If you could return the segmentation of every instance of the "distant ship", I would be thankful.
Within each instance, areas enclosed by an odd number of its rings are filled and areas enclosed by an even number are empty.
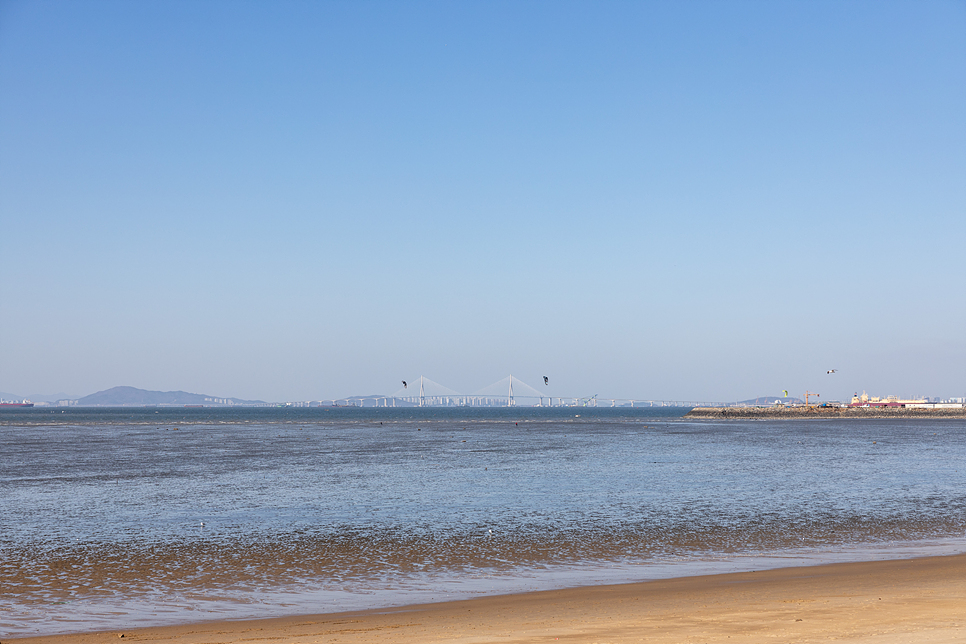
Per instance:
[[[34,403],[26,401],[21,402],[0,402],[0,407],[34,407]]]

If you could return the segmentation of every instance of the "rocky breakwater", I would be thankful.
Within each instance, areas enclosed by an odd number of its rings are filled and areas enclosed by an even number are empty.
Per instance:
[[[747,407],[697,407],[686,413],[685,418],[700,418],[769,419],[836,418],[966,418],[966,407],[946,408],[886,407],[842,407],[804,406],[797,406]]]

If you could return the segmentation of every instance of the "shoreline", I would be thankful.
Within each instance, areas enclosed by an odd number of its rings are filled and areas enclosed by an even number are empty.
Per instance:
[[[94,644],[122,639],[159,644],[274,640],[274,644],[294,644],[337,641],[345,643],[499,642],[675,642],[692,641],[711,642],[820,641],[832,637],[846,641],[886,643],[911,641],[940,643],[966,640],[966,554],[830,564],[676,578],[612,585],[597,585],[335,613],[306,614],[287,617],[233,621],[216,621],[132,629],[3,639],[28,644]]]
[[[687,419],[706,418],[719,419],[723,418],[746,419],[792,419],[815,418],[853,419],[891,419],[895,418],[936,419],[966,419],[966,408],[941,408],[937,409],[894,407],[860,407],[778,406],[776,407],[694,407],[681,418]]]

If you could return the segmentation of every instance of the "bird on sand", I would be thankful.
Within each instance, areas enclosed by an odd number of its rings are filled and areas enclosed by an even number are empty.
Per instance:
[[[549,380],[547,376],[543,376],[543,378],[546,386],[547,385],[549,384]]]
[[[404,387],[404,389],[409,387],[406,381],[404,380],[403,379],[402,383]]]

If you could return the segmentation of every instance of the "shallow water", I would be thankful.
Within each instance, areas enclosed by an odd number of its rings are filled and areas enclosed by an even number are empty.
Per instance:
[[[0,413],[0,632],[8,635],[115,628],[206,619],[339,610],[488,593],[822,561],[963,551],[966,540],[966,423],[959,419],[756,421],[693,421],[682,419],[683,410],[621,409],[212,409],[52,410],[34,408]]]

